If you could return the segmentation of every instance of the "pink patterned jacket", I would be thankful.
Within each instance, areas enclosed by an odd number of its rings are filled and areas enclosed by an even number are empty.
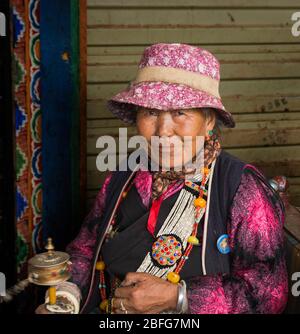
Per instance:
[[[196,277],[187,282],[187,293],[190,313],[199,314],[267,313],[281,313],[284,309],[287,301],[288,289],[286,266],[284,257],[283,214],[280,220],[274,210],[266,193],[265,185],[254,175],[247,173],[243,173],[240,183],[232,204],[227,225],[231,251],[231,273],[227,275],[204,276]],[[104,210],[107,197],[107,187],[112,177],[109,173],[96,199],[93,208],[86,219],[77,238],[68,246],[67,251],[71,254],[73,282],[83,289],[88,283],[96,239],[96,226],[89,226],[95,217],[101,217]],[[137,172],[134,181],[137,189],[145,205],[149,205],[152,179],[150,172]]]

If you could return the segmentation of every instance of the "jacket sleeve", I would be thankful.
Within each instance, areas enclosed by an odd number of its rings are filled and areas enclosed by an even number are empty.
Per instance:
[[[190,313],[200,314],[205,313],[281,313],[284,309],[287,301],[288,289],[287,276],[284,252],[284,246],[283,225],[284,215],[280,200],[276,195],[262,180],[262,174],[250,168],[244,170],[241,181],[231,207],[228,225],[229,244],[231,251],[231,271],[230,275],[203,276],[195,278],[187,282],[188,287],[187,292]]]
[[[102,187],[98,193],[96,198],[92,209],[85,219],[78,235],[67,247],[66,249],[69,254],[71,258],[71,276],[72,274],[71,282],[75,283],[81,291],[86,284],[89,278],[89,274],[91,270],[92,262],[97,235],[97,227],[102,214],[105,208],[105,204],[107,197],[107,189],[111,179],[112,174],[110,173],[106,178]]]

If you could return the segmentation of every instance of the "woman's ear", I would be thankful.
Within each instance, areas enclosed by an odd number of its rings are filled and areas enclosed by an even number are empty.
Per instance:
[[[206,118],[206,127],[207,131],[212,130],[214,129],[216,122],[216,116],[214,111],[212,111],[208,114],[210,115]]]

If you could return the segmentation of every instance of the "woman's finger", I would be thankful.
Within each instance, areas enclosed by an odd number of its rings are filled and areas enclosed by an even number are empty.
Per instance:
[[[132,286],[127,286],[129,287],[120,287],[115,290],[115,297],[120,298],[125,298],[129,299],[131,296],[132,290]]]
[[[128,273],[123,281],[122,280],[121,286],[133,286],[139,282],[144,281],[147,277],[148,276],[144,273],[135,273],[132,272]]]
[[[45,305],[46,304],[41,304],[43,305],[39,305],[35,311],[36,314],[54,314],[48,310],[47,309]]]
[[[120,314],[135,313],[128,300],[124,298],[115,298],[115,296],[112,300],[112,308],[114,312],[115,313]]]

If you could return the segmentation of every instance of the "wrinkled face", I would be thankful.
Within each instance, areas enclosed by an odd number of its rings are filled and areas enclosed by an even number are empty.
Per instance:
[[[197,141],[207,135],[209,130],[213,130],[215,123],[215,117],[205,118],[201,110],[202,109],[184,109],[165,111],[154,109],[150,109],[141,107],[137,113],[136,123],[138,132],[140,135],[144,136],[148,144],[149,153],[150,149],[155,150],[151,137],[154,136],[164,141],[157,148],[159,156],[159,164],[162,165],[161,161],[166,161],[165,157],[169,154],[170,158],[169,164],[171,168],[177,166],[190,160],[189,157],[195,157],[198,150]],[[181,145],[183,148],[181,152],[177,148]],[[189,150],[190,154],[187,154],[187,150]]]

